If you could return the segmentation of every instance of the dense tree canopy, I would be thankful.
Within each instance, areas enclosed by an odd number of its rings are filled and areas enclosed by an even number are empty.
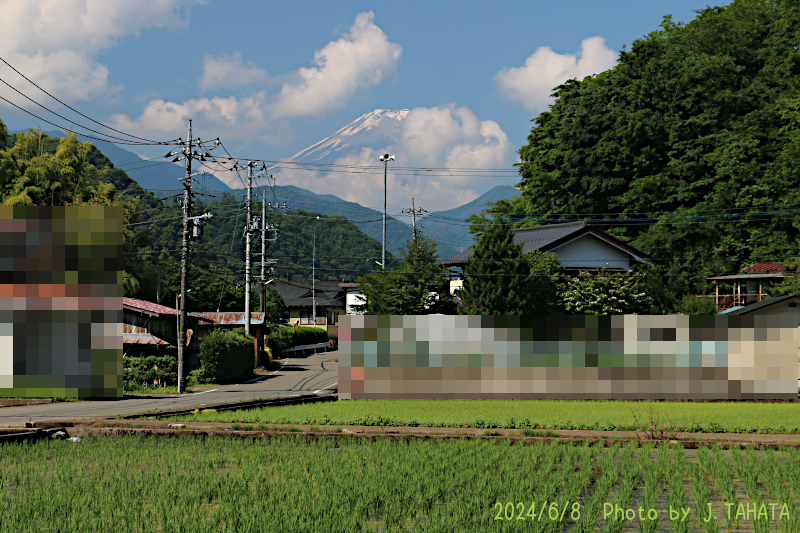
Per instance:
[[[744,265],[800,255],[800,220],[786,208],[800,203],[800,2],[785,0],[736,0],[729,6],[703,9],[689,24],[676,24],[667,16],[660,29],[633,43],[631,50],[621,52],[617,67],[593,77],[570,81],[556,88],[554,105],[536,118],[528,142],[520,151],[521,197],[515,201],[497,203],[488,215],[519,227],[537,224],[529,219],[546,218],[635,219],[641,222],[609,225],[607,231],[658,260],[659,268],[647,274],[666,287],[661,303],[673,304],[685,294],[705,290],[705,277],[735,272]]]
[[[421,236],[414,240],[409,240],[401,252],[403,257],[395,268],[384,272],[376,272],[359,279],[359,291],[363,296],[363,303],[354,307],[359,313],[374,315],[402,315],[451,314],[455,311],[449,289],[449,280],[445,278],[446,271],[441,265],[437,257],[436,242],[432,239]]]

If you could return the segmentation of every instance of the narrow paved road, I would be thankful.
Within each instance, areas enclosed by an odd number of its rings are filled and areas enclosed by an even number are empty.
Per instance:
[[[0,427],[19,426],[30,420],[37,421],[52,419],[87,418],[111,418],[121,415],[130,415],[155,411],[165,411],[185,409],[206,408],[216,405],[265,398],[281,397],[327,391],[335,388],[338,381],[338,364],[332,361],[338,359],[338,351],[331,351],[303,357],[290,358],[273,363],[274,370],[247,383],[220,386],[210,390],[197,393],[162,397],[142,397],[113,400],[54,403],[41,405],[6,407],[0,408]]]

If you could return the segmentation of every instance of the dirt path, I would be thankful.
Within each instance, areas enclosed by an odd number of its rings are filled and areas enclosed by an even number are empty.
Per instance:
[[[437,428],[425,427],[330,426],[290,424],[247,424],[199,422],[176,422],[165,420],[100,420],[75,419],[67,421],[50,420],[46,424],[36,423],[37,427],[51,427],[60,423],[74,426],[68,429],[71,436],[138,434],[168,434],[172,433],[216,435],[233,434],[240,435],[267,436],[275,434],[325,434],[336,437],[349,436],[400,438],[410,437],[427,438],[495,437],[500,438],[532,438],[548,440],[552,438],[573,442],[605,440],[609,442],[633,440],[648,441],[659,440],[681,442],[689,448],[716,443],[722,445],[737,444],[741,446],[753,444],[758,447],[775,448],[782,446],[800,447],[800,435],[705,433],[674,433],[659,439],[649,438],[641,432],[623,431],[549,430],[536,430],[535,436],[528,436],[518,429]],[[550,437],[545,437],[545,431],[549,431]]]

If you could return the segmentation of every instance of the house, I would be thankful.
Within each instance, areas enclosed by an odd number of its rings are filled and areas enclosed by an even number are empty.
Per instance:
[[[756,315],[771,316],[790,315],[794,317],[794,323],[800,328],[800,295],[787,295],[766,299],[744,306],[729,312],[728,315]],[[800,368],[800,353],[798,353],[798,365]],[[800,392],[800,376],[799,374],[798,385],[798,389]]]
[[[137,299],[123,298],[123,353],[127,356],[163,355],[170,354],[177,356],[178,318],[178,313],[177,309]],[[197,356],[200,344],[199,330],[206,324],[211,321],[194,313],[187,313],[186,328],[189,341],[185,356],[185,361],[189,370],[199,367]]]
[[[742,274],[727,275],[705,278],[715,282],[715,299],[717,311],[725,310],[732,307],[743,306],[763,301],[770,295],[766,292],[770,287],[783,281],[786,265],[772,262],[760,262],[742,269]],[[720,292],[720,284],[733,287],[730,293]],[[745,290],[742,295],[743,285]]]
[[[346,313],[345,292],[338,281],[295,282],[284,282],[276,281],[273,287],[283,298],[289,313],[289,322],[294,324],[320,327],[327,330],[328,334],[332,336],[338,336],[338,317]],[[316,323],[313,319],[314,307],[316,307]]]
[[[245,327],[245,312],[199,312],[193,314],[209,321],[199,325],[199,337],[201,340],[213,331],[219,329],[231,330]],[[263,312],[251,312],[251,329],[250,333],[256,340],[254,359],[255,368],[268,362],[268,358],[264,360],[264,351],[266,344],[266,337],[269,333]]]
[[[514,243],[523,245],[523,255],[536,250],[555,253],[563,268],[565,274],[574,276],[582,272],[596,272],[598,268],[607,265],[610,272],[628,272],[634,264],[651,262],[647,255],[599,229],[599,225],[584,221],[577,221],[536,227],[513,229]],[[463,285],[464,267],[474,251],[470,249],[442,262],[444,267],[460,269],[459,279],[451,281],[451,293]]]

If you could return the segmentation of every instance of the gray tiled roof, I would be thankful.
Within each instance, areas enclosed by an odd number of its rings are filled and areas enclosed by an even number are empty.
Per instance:
[[[312,282],[277,282],[271,286],[282,296],[287,307],[311,307],[313,300],[310,294],[312,290]],[[318,281],[314,283],[314,288],[316,295],[316,305],[319,307],[346,307],[343,299],[338,298],[341,291],[338,281],[334,282],[324,281]]]
[[[546,251],[574,234],[588,231],[603,238],[628,253],[637,257],[646,258],[645,254],[622,242],[585,221],[577,221],[565,223],[526,228],[513,229],[515,244],[523,244],[523,255],[535,250]],[[472,248],[442,262],[443,266],[463,266],[473,253]]]

